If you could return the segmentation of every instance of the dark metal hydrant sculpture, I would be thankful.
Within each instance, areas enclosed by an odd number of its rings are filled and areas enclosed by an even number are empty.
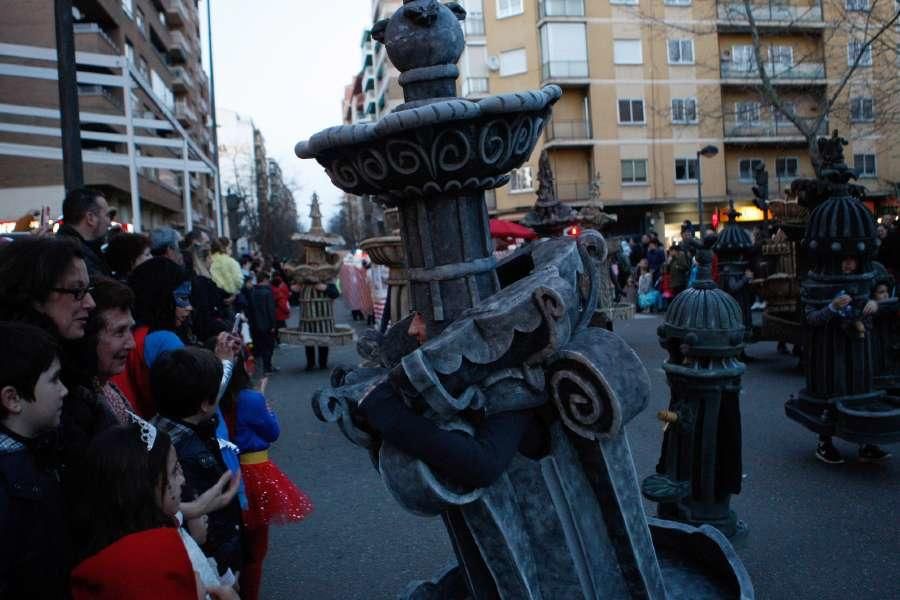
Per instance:
[[[872,318],[864,314],[864,307],[871,300],[876,277],[872,262],[879,246],[873,216],[857,197],[861,188],[848,183],[857,176],[844,162],[842,146],[848,143],[835,133],[831,139],[819,139],[820,154],[824,157],[822,179],[809,181],[809,187],[817,190],[807,228],[801,248],[810,255],[811,268],[801,283],[801,299],[805,316],[804,341],[806,387],[785,404],[787,416],[822,436],[833,436],[865,445],[900,441],[900,400],[874,387]],[[836,298],[850,296],[849,304],[835,309]]]
[[[615,334],[587,327],[595,309],[599,284],[596,267],[606,258],[605,241],[596,231],[530,244],[498,266],[494,263],[483,191],[507,183],[510,171],[528,158],[561,91],[557,86],[471,101],[455,97],[456,65],[464,46],[460,23],[466,12],[456,3],[441,4],[435,0],[406,0],[389,21],[376,23],[373,32],[400,71],[406,102],[377,123],[326,129],[295,148],[300,158],[316,158],[339,188],[358,195],[375,195],[399,208],[412,307],[417,315],[395,323],[382,338],[367,338],[366,356],[379,367],[332,373],[333,387],[317,392],[312,406],[322,420],[337,423],[349,440],[369,450],[386,485],[398,502],[413,513],[443,517],[459,564],[430,582],[414,582],[404,598],[592,598],[753,597],[750,581],[726,539],[715,530],[646,519],[624,426],[648,403],[649,379],[639,357]],[[499,474],[474,489],[446,476],[445,464],[424,450],[405,452],[399,446],[423,448],[371,425],[375,392],[387,392],[432,440],[447,430],[465,432],[451,436],[482,435],[479,426],[506,415],[527,415],[539,422],[546,445],[538,455],[516,454]]]
[[[745,345],[745,328],[740,306],[730,295],[717,288],[711,277],[711,251],[706,247],[697,250],[698,275],[691,287],[677,296],[667,311],[665,320],[658,330],[660,344],[670,354],[663,366],[671,392],[670,408],[657,414],[665,424],[661,454],[656,473],[643,480],[642,491],[647,498],[658,503],[658,516],[695,525],[710,524],[730,537],[745,529],[730,507],[731,495],[740,493],[742,477],[740,400],[741,380],[745,367],[738,359]]]
[[[735,210],[732,201],[729,207],[728,222],[723,230],[719,235],[714,247],[715,252],[718,258],[719,287],[730,295],[738,302],[748,341],[752,333],[752,318],[751,307],[753,303],[754,293],[751,286],[752,274],[747,274],[750,267],[749,256],[753,249],[753,240],[747,231],[738,225],[736,220],[740,213]]]

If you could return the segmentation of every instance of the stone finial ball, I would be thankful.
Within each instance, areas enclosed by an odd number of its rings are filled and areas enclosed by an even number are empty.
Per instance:
[[[457,63],[465,46],[464,36],[458,15],[449,7],[435,0],[412,0],[406,2],[393,16],[387,24],[383,36],[385,47],[392,62],[401,72],[418,68]]]

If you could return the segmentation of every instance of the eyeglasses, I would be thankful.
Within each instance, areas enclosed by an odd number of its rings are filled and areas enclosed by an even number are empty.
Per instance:
[[[68,294],[73,296],[74,300],[80,301],[88,294],[94,291],[95,287],[93,285],[83,288],[51,288],[52,291],[63,294]]]

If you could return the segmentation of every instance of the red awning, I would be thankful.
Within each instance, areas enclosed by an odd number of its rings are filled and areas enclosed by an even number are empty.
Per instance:
[[[490,219],[489,223],[490,233],[493,238],[505,238],[515,239],[519,238],[527,240],[535,239],[537,235],[535,231],[511,221],[500,219]]]

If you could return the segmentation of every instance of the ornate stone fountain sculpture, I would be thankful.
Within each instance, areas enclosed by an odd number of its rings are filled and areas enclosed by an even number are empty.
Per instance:
[[[391,60],[400,70],[406,103],[376,123],[329,128],[296,145],[297,156],[317,159],[337,186],[350,193],[376,195],[399,208],[412,307],[424,321],[427,340],[419,346],[408,333],[420,320],[411,316],[391,326],[377,345],[378,367],[332,373],[333,387],[318,391],[312,405],[320,419],[338,424],[349,440],[369,450],[386,486],[401,505],[417,514],[442,516],[459,563],[430,582],[413,582],[402,598],[580,598],[753,597],[750,580],[726,539],[717,530],[655,520],[648,525],[624,426],[648,403],[649,378],[637,355],[615,334],[587,326],[594,313],[598,291],[597,265],[606,258],[605,241],[596,231],[545,240],[495,266],[483,191],[507,183],[509,171],[528,158],[561,91],[557,86],[471,101],[455,97],[456,64],[465,45],[460,23],[466,13],[457,3],[441,4],[435,0],[406,0],[389,21],[376,22],[372,35],[384,43]],[[442,470],[400,450],[398,444],[386,440],[363,419],[375,391],[389,389],[433,431],[451,429],[476,434],[476,423],[507,413],[540,414],[547,446],[539,457],[515,456],[507,468],[480,487],[471,489],[439,474]]]

